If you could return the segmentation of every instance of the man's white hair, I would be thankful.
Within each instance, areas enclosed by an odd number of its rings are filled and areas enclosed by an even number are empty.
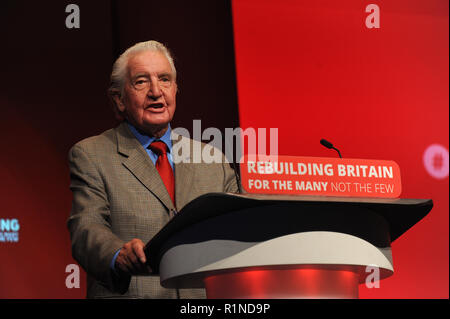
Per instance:
[[[152,41],[140,42],[127,49],[115,62],[113,66],[110,81],[109,94],[117,94],[117,92],[120,92],[120,96],[123,96],[123,92],[126,76],[128,64],[129,59],[138,53],[146,51],[158,51],[165,55],[168,60],[173,72],[174,78],[176,80],[176,71],[172,56],[167,47],[161,43],[157,41],[151,40]]]

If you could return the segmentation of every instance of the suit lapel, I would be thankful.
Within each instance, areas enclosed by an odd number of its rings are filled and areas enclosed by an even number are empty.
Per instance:
[[[191,140],[187,138],[177,134],[172,131],[172,136],[171,136],[173,144],[172,156],[174,161],[175,179],[175,199],[177,208],[180,209],[190,200],[190,195],[192,188],[192,182],[194,175],[194,164],[192,164],[192,154],[191,156],[192,149]]]
[[[158,172],[146,151],[128,128],[126,123],[122,122],[116,129],[118,152],[124,156],[122,163],[143,185],[161,201],[168,210],[171,210],[175,208],[162,180]]]

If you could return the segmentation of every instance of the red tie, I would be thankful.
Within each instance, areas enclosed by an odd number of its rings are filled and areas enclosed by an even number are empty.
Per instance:
[[[155,141],[150,144],[149,148],[158,156],[155,166],[158,171],[163,182],[175,206],[175,185],[173,171],[168,159],[167,154],[168,147],[164,142],[160,141]]]

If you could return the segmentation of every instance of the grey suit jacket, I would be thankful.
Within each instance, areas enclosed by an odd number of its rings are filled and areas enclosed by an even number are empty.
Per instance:
[[[176,208],[175,208],[155,166],[142,146],[127,127],[126,123],[122,123],[116,128],[106,131],[100,135],[88,138],[74,145],[69,152],[70,188],[74,192],[71,213],[67,223],[72,243],[72,255],[87,273],[87,298],[205,298],[204,289],[166,289],[161,287],[158,276],[135,276],[121,275],[111,270],[110,264],[116,251],[133,238],[139,238],[146,244],[174,215],[175,209],[180,210],[190,201],[203,194],[211,192],[237,192],[238,190],[234,172],[228,163],[212,164],[202,163],[192,164],[193,149],[203,149],[206,145],[175,134],[171,135],[174,143],[173,155],[174,163]],[[183,146],[177,150],[190,149],[189,154],[174,151],[176,145]]]

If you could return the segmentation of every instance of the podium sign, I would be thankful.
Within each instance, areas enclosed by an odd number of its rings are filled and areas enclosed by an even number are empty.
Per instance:
[[[248,193],[259,194],[306,195],[313,195],[347,197],[359,197],[398,198],[401,193],[401,179],[399,166],[394,161],[378,160],[309,157],[278,156],[246,155],[241,162],[241,182],[243,190]]]

